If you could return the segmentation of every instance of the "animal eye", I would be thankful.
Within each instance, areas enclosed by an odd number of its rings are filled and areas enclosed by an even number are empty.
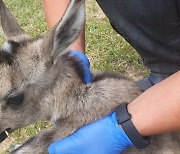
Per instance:
[[[20,93],[20,94],[14,96],[10,96],[7,98],[6,98],[5,102],[6,100],[6,104],[7,106],[10,105],[20,106],[18,105],[22,104],[24,97],[24,93]]]

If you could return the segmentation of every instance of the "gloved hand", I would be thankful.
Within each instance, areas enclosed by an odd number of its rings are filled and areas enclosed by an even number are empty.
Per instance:
[[[129,147],[133,145],[127,136],[117,123],[116,117],[116,113],[114,112],[103,118],[85,126],[76,131],[76,132],[68,137],[61,140],[55,142],[50,145],[48,149],[49,154],[119,154],[123,151]]]
[[[83,67],[84,71],[84,82],[86,83],[90,83],[91,81],[91,75],[90,68],[89,70],[90,64],[88,58],[87,59],[86,55],[79,51],[73,50],[71,50],[70,53],[71,55],[78,58],[78,59],[81,63]]]
[[[116,118],[116,113],[114,112],[109,115],[103,118],[85,126],[76,131],[75,133],[68,137],[61,140],[55,142],[50,145],[48,149],[49,154],[118,154],[120,153],[130,146],[134,146],[133,145],[127,136],[117,123]],[[86,83],[90,83],[91,81],[91,74],[89,68],[90,65],[88,60],[86,56],[82,53],[77,51],[70,51],[70,54],[76,57],[80,60],[84,70],[84,82]]]

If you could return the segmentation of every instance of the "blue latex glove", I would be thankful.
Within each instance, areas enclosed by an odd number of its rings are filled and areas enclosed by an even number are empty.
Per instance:
[[[119,154],[123,151],[129,147],[133,145],[127,136],[117,123],[116,117],[116,113],[114,112],[103,118],[85,126],[76,131],[76,132],[68,137],[61,140],[55,142],[50,145],[48,150],[49,154]]]
[[[91,81],[91,75],[90,68],[89,70],[90,64],[88,58],[87,59],[86,55],[79,51],[73,50],[69,52],[71,53],[70,54],[78,58],[78,59],[81,63],[83,67],[84,71],[84,79],[83,79],[85,83],[90,83]]]

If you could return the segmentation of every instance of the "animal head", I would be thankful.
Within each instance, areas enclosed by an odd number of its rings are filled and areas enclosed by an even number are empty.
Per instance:
[[[33,109],[34,104],[38,108],[37,104],[30,103],[26,104],[23,100],[28,99],[26,96],[27,92],[29,97],[33,97],[34,92],[35,94],[35,89],[29,86],[41,81],[41,79],[45,73],[50,74],[52,68],[56,66],[58,62],[69,50],[70,45],[75,41],[79,34],[81,30],[84,23],[85,14],[84,1],[82,0],[71,0],[71,1],[63,17],[51,31],[47,34],[38,38],[33,38],[25,33],[13,16],[6,7],[2,0],[0,0],[0,21],[2,28],[7,40],[4,44],[0,52],[0,142],[6,139],[5,130],[10,132],[18,128],[22,127],[22,122],[21,117],[29,115],[28,119],[23,122],[23,126],[30,123],[34,120],[35,115],[32,116],[30,109]],[[24,110],[24,108],[29,108],[29,110]]]

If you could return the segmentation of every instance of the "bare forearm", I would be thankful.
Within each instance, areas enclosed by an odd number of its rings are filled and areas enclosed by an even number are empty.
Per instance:
[[[69,0],[43,0],[43,5],[46,18],[46,19],[48,26],[50,29],[54,27],[61,18],[63,15],[69,3]],[[72,50],[76,50],[80,51],[85,52],[85,29],[84,27],[81,33],[77,39],[71,47]]]
[[[180,130],[180,71],[179,71],[167,79],[149,89],[127,106],[129,111],[132,115],[132,120],[134,124],[140,133],[141,135],[146,136],[157,134],[179,130]]]

